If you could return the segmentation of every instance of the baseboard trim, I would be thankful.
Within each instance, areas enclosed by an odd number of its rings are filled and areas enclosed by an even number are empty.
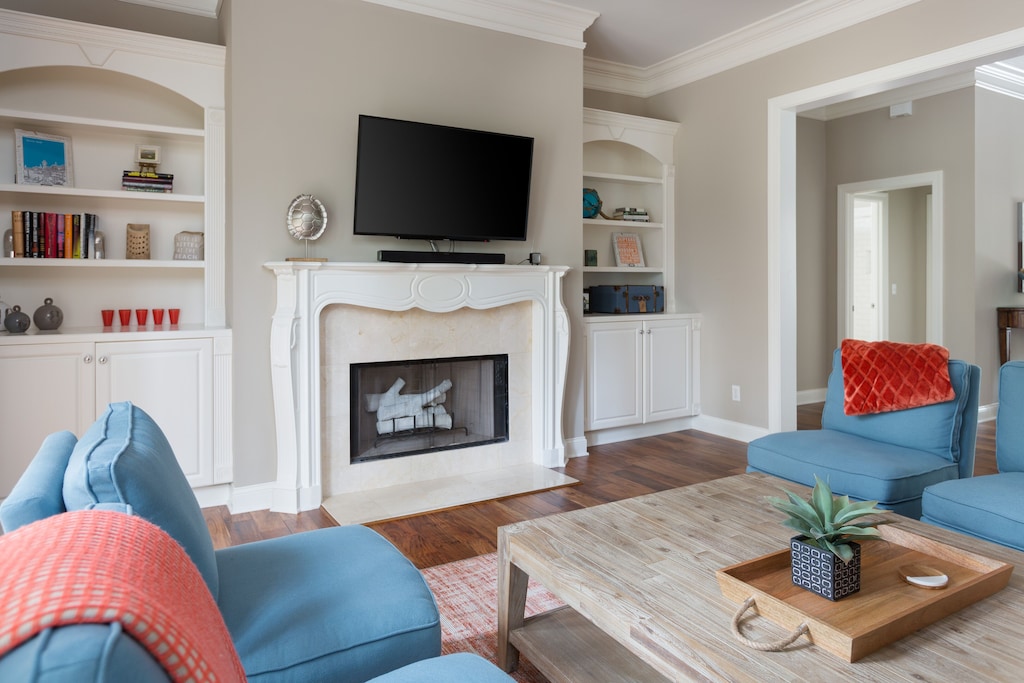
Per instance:
[[[566,457],[569,458],[583,457],[588,455],[588,442],[586,436],[576,437],[565,440],[565,449]]]
[[[585,440],[590,445],[602,445],[696,428],[694,424],[695,417],[686,417],[643,424],[585,432]]]
[[[827,388],[820,388],[818,389],[803,390],[797,392],[796,401],[797,405],[805,405],[815,403],[824,403],[827,393]]]

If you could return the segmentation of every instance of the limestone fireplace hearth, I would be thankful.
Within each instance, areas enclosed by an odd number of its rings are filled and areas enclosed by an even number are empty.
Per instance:
[[[321,505],[341,523],[364,522],[572,483],[572,479],[548,469],[566,464],[561,415],[570,329],[560,290],[566,267],[427,264],[278,262],[265,264],[277,276],[277,304],[271,328],[271,363],[277,436],[277,476],[272,510],[290,512],[313,509]],[[509,435],[507,441],[396,458],[350,462],[350,364],[487,354],[508,354]]]

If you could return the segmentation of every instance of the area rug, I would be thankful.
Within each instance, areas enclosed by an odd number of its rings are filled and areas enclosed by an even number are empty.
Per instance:
[[[496,663],[497,639],[497,557],[495,553],[480,556],[425,569],[423,573],[436,599],[440,614],[442,634],[442,653],[474,652]],[[550,610],[563,605],[562,601],[531,579],[528,586],[526,609],[527,616]],[[521,683],[547,683],[547,679],[524,657],[520,657],[520,666],[511,676]]]

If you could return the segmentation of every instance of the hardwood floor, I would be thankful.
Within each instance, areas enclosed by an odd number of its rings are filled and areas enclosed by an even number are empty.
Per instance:
[[[746,444],[694,430],[679,432],[590,448],[590,456],[572,459],[561,471],[581,481],[579,485],[469,505],[442,511],[368,525],[389,539],[420,568],[424,568],[496,551],[496,531],[499,526],[564,511],[572,510],[741,473],[746,468]],[[225,506],[204,509],[204,515],[217,548],[334,525],[333,521],[319,510],[294,515],[264,511],[231,515]],[[995,422],[987,422],[979,426],[976,474],[995,473],[994,441]],[[821,404],[799,407],[797,417],[799,429],[814,429],[820,426]]]

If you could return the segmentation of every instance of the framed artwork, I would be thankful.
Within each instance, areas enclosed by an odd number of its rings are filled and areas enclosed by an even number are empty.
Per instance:
[[[645,267],[643,252],[639,235],[632,233],[613,233],[612,238],[616,266],[621,267]]]
[[[136,163],[146,165],[154,166],[160,164],[160,152],[161,148],[159,146],[138,144],[135,148],[136,152]]]
[[[74,186],[71,141],[69,137],[16,129],[16,182],[20,184],[63,186],[70,187]]]

